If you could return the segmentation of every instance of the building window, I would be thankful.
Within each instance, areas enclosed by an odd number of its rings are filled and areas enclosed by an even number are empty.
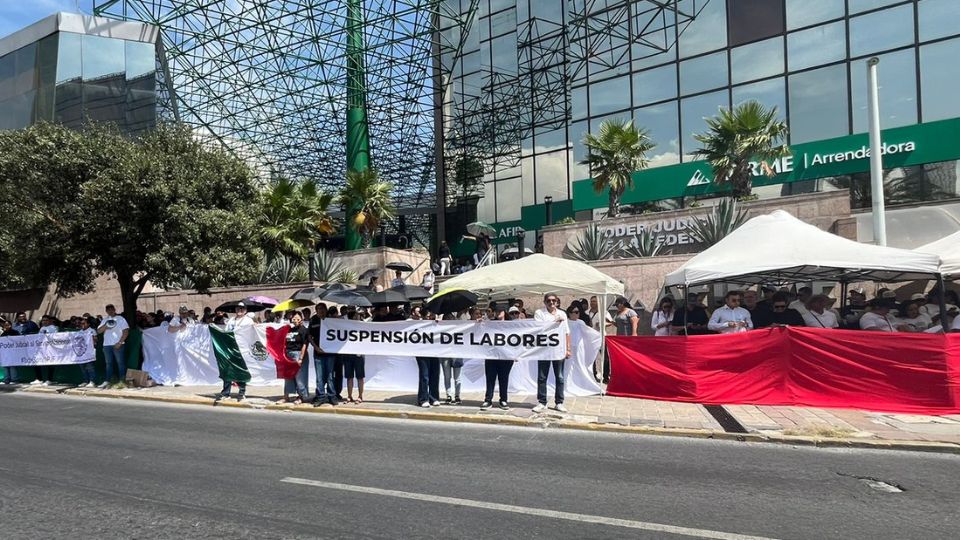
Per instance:
[[[719,0],[712,0],[704,3],[703,0],[680,0],[678,9],[689,12],[696,8],[702,8],[697,17],[684,28],[678,39],[679,57],[684,58],[693,56],[725,47],[727,33],[726,2]]]
[[[875,9],[885,6],[894,4],[899,2],[903,2],[905,0],[849,0],[849,9],[851,14],[853,14]]]
[[[680,65],[680,89],[682,95],[693,94],[728,85],[728,78],[727,55],[726,50],[693,59],[682,61]]]
[[[767,80],[739,86],[732,88],[732,101],[734,106],[738,105],[751,100],[757,101],[766,107],[776,107],[778,112],[778,117],[782,120],[786,118],[786,107],[785,84],[784,77]]]
[[[926,41],[946,37],[960,33],[960,10],[956,0],[924,0],[918,3],[918,19],[920,41]]]
[[[814,70],[789,76],[789,104],[790,108],[789,121],[791,143],[794,144],[840,136],[849,134],[848,117],[847,72],[846,63]]]
[[[680,163],[679,121],[677,100],[665,103],[636,109],[634,113],[634,122],[637,127],[648,130],[648,136],[657,145],[648,153],[649,167],[655,167]]]
[[[759,40],[784,33],[784,7],[783,0],[727,0],[729,44],[735,46]]]
[[[917,120],[916,79],[915,50],[913,48],[880,56],[880,63],[878,68],[879,103],[881,128],[884,129],[914,124]],[[851,62],[851,89],[853,120],[853,133],[868,132],[868,107],[866,78],[867,72],[865,60]]]
[[[844,0],[786,0],[786,26],[788,30],[792,30],[836,19],[842,18],[845,12]]]
[[[731,77],[734,84],[782,74],[784,70],[784,50],[782,37],[777,37],[767,40],[731,49]]]
[[[960,116],[960,102],[957,98],[957,90],[960,86],[960,71],[956,70],[957,60],[960,56],[960,38],[937,43],[925,45],[920,48],[920,66],[922,117],[923,122],[952,118]]]
[[[615,78],[600,82],[594,83],[590,85],[590,103],[591,115],[602,115],[610,112],[628,108],[630,107],[630,78],[625,76]]]
[[[542,201],[545,196],[551,196],[556,201],[569,199],[568,188],[569,183],[567,173],[568,154],[566,150],[535,156],[536,172],[536,201]]]
[[[521,216],[521,211],[522,189],[520,176],[496,182],[496,217],[498,222],[519,220]]]
[[[700,144],[693,138],[694,134],[705,132],[707,128],[704,118],[716,116],[721,107],[729,107],[729,95],[727,90],[720,91],[693,97],[681,100],[681,121],[682,145],[683,161],[691,161],[695,159],[691,154],[700,148]]]
[[[677,77],[676,68],[673,64],[651,69],[633,74],[633,95],[634,105],[643,105],[677,97]]]
[[[846,39],[844,21],[837,22],[792,33],[787,36],[788,68],[791,72],[846,59]]]
[[[856,57],[911,44],[914,39],[913,8],[911,4],[855,17],[850,19],[850,57]]]

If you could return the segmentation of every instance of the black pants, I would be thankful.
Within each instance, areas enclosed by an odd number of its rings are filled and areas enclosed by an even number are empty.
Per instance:
[[[55,366],[45,366],[43,367],[34,367],[35,377],[36,380],[53,382],[55,371]]]
[[[484,402],[492,402],[495,384],[499,384],[499,401],[508,402],[509,375],[514,363],[512,360],[496,360],[486,359],[485,364],[486,390]]]
[[[431,357],[416,357],[418,368],[418,405],[426,402],[439,401],[440,362],[439,358]]]
[[[231,392],[231,386],[234,381],[224,380],[221,394],[225,396],[229,396]],[[245,395],[246,383],[244,382],[236,381],[239,389],[239,395],[243,396]]]

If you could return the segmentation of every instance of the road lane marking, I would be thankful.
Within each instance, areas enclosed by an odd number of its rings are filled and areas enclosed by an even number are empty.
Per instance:
[[[773,540],[766,537],[751,536],[725,532],[622,519],[520,506],[467,499],[345,484],[298,478],[286,477],[281,482],[300,485],[390,497],[476,508],[534,516],[633,529],[687,536],[697,538],[721,540]]]

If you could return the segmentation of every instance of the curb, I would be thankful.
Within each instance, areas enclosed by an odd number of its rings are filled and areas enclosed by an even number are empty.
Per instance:
[[[577,422],[555,419],[528,419],[495,415],[486,416],[457,413],[440,413],[335,407],[296,406],[289,404],[270,403],[264,406],[257,406],[248,402],[222,401],[201,397],[181,397],[124,393],[116,390],[99,390],[93,393],[75,388],[61,389],[49,388],[20,388],[27,393],[59,394],[74,396],[160,402],[171,404],[196,405],[242,409],[280,411],[304,413],[361,416],[367,417],[510,426],[545,429],[552,428],[565,430],[721,440],[825,448],[888,450],[940,453],[960,455],[960,444],[923,441],[822,438],[781,435],[762,435],[754,433],[741,434],[712,430],[642,426],[627,426],[616,424]]]

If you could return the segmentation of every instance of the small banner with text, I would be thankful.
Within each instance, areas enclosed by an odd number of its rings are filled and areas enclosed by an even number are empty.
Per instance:
[[[40,366],[70,364],[82,364],[94,361],[96,353],[91,335],[81,332],[60,332],[49,334],[38,334],[22,336],[12,336],[0,338],[0,365],[7,367]]]
[[[379,323],[372,323],[338,319],[324,319],[320,331],[320,347],[324,352],[339,354],[418,356],[449,358],[476,358],[510,360],[562,360],[566,353],[567,325],[561,322],[519,321],[444,321],[414,320]]]

